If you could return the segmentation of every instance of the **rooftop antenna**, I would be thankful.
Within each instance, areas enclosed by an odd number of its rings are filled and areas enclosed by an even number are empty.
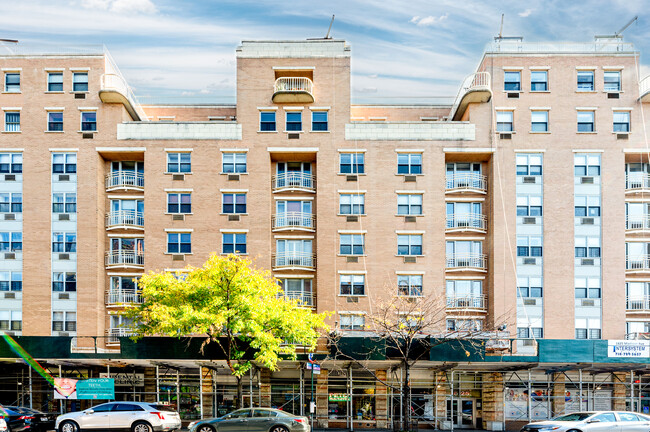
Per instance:
[[[502,38],[502,34],[504,19],[504,14],[502,14],[501,19],[500,29],[499,31],[498,38],[500,39]]]
[[[327,33],[324,39],[331,39],[330,34],[331,29],[334,21],[335,16],[333,13],[332,17]]]
[[[503,36],[503,32],[504,16],[506,14],[502,14],[500,28],[498,36],[494,36],[494,41],[498,43],[504,40],[522,41],[524,37],[518,36]]]
[[[638,15],[633,17],[630,21],[625,24],[622,28],[612,35],[596,35],[595,38],[600,39],[598,38],[609,39],[621,39],[623,38],[622,33],[631,25],[635,22],[638,21]]]
[[[0,42],[16,43],[20,42],[18,40],[10,39],[8,39],[0,38]]]

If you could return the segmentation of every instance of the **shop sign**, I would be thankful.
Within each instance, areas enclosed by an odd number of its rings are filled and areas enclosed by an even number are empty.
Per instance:
[[[116,386],[137,386],[144,386],[144,373],[110,373],[110,378],[114,380]],[[100,373],[100,378],[109,378],[109,373]]]
[[[341,393],[331,393],[333,394],[329,394],[329,402],[346,402],[350,400],[350,398],[349,394]]]
[[[89,379],[77,382],[77,393],[78,399],[111,400],[115,398],[114,386],[114,380],[111,378],[98,378],[94,379]]]
[[[608,340],[608,357],[627,358],[650,358],[650,340]]]

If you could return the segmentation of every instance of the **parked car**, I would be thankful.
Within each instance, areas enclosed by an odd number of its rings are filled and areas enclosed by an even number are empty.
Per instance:
[[[547,431],[560,432],[633,432],[650,431],[650,417],[643,414],[628,412],[600,411],[592,411],[588,412],[577,412],[557,417],[551,420],[531,423],[522,428],[520,432],[543,432]]]
[[[58,432],[76,432],[101,429],[108,430],[129,430],[133,432],[165,432],[180,429],[181,423],[179,414],[171,408],[162,404],[139,402],[112,402],[98,405],[82,411],[67,413],[57,417],[55,427]]]
[[[22,432],[31,431],[32,423],[34,417],[30,414],[22,413],[14,409],[15,407],[0,405],[0,412],[4,417],[9,432]]]
[[[4,432],[7,431],[7,424],[1,412],[0,413],[0,432]]]
[[[31,417],[30,423],[31,425],[29,429],[35,432],[46,432],[54,429],[55,421],[58,414],[48,414],[28,407],[6,406],[5,407],[26,417]]]
[[[193,422],[188,425],[189,432],[232,432],[236,431],[257,432],[310,432],[310,426],[308,417],[298,416],[280,410],[267,408],[253,408],[251,409],[240,409],[218,418],[211,418]]]

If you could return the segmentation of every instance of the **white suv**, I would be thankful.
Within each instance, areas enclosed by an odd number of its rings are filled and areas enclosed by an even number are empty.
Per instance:
[[[57,417],[55,427],[58,432],[76,432],[103,429],[128,430],[132,432],[165,432],[180,429],[181,423],[178,413],[169,407],[162,404],[138,402],[112,402],[95,406],[83,411],[67,413]]]

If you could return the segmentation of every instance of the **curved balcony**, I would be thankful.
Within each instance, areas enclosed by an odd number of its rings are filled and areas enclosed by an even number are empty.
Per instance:
[[[108,73],[101,76],[101,89],[99,93],[100,100],[105,103],[116,103],[123,104],[129,114],[134,121],[143,121],[148,119],[145,112],[137,101],[133,92],[125,80],[121,75],[113,73]]]
[[[272,99],[274,103],[314,103],[313,90],[313,83],[310,78],[302,77],[281,77],[275,80],[274,91]]]
[[[447,271],[476,271],[485,272],[487,269],[487,255],[471,253],[456,253],[446,255],[446,267]]]
[[[628,296],[626,300],[626,310],[629,312],[635,312],[650,313],[650,295],[643,296]]]
[[[315,270],[316,260],[315,254],[295,251],[293,252],[286,252],[272,255],[272,266],[274,270],[278,269],[292,269]]]
[[[133,304],[139,304],[143,303],[143,298],[140,290],[133,290],[123,289],[121,290],[109,290],[106,294],[106,305],[112,306],[110,305]]]
[[[134,335],[135,333],[131,330],[127,328],[110,328],[107,332],[108,339],[106,344],[118,344],[120,340],[119,337],[129,337]]]
[[[639,172],[637,173],[631,173],[626,175],[626,184],[625,188],[627,193],[642,192],[650,191],[650,174]]]
[[[457,213],[453,214],[447,214],[446,221],[446,232],[485,232],[487,228],[487,220],[485,215],[477,213]]]
[[[637,256],[626,256],[626,273],[646,273],[650,272],[650,255],[639,255]]]
[[[144,174],[139,172],[131,171],[113,171],[107,175],[105,179],[106,191],[108,192],[118,190],[125,190],[144,191]]]
[[[138,212],[134,210],[121,210],[119,211],[111,211],[106,214],[106,226],[107,230],[122,229],[129,229],[144,230],[144,216],[142,212]]]
[[[272,176],[272,186],[273,192],[292,191],[298,191],[315,192],[315,183],[316,181],[314,176],[308,173],[300,172],[284,172]]]
[[[626,230],[628,233],[643,232],[650,230],[650,215],[645,214],[641,215],[626,215]]]
[[[477,173],[469,172],[459,173],[457,172],[452,174],[447,173],[446,180],[446,193],[461,192],[471,192],[485,194],[487,193],[487,180],[486,176]]]
[[[491,78],[489,72],[477,72],[465,78],[460,88],[450,112],[450,116],[453,121],[459,121],[463,116],[467,108],[470,103],[481,103],[488,102],[492,96],[491,87]]]
[[[144,268],[144,252],[124,251],[108,251],[105,255],[105,266],[108,268]]]
[[[272,216],[272,230],[277,231],[301,230],[308,231],[314,231],[315,227],[315,215],[311,213],[295,212],[288,212],[284,213],[280,213]]]
[[[641,102],[645,103],[650,102],[650,75],[642,79],[639,84],[639,97],[641,101]]]
[[[464,296],[447,296],[446,301],[446,309],[449,311],[458,311],[487,312],[487,305],[486,296],[480,295],[468,295]]]
[[[286,292],[280,294],[280,297],[284,298],[288,300],[298,300],[299,305],[307,307],[315,307],[314,295],[312,293],[302,292]]]

